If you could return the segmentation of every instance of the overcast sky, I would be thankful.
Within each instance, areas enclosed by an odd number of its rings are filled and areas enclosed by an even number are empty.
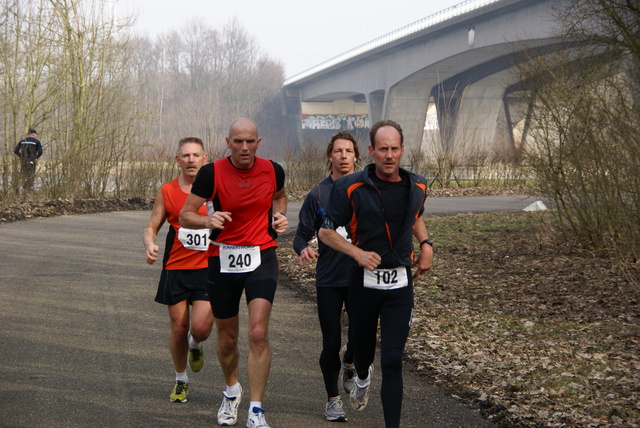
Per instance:
[[[153,37],[160,32],[182,27],[195,16],[214,29],[221,30],[230,18],[236,17],[244,28],[256,38],[262,51],[268,53],[270,57],[281,62],[285,68],[285,77],[290,77],[361,44],[461,2],[461,0],[428,1],[424,0],[396,0],[380,2],[353,0],[325,0],[316,2],[295,0],[222,0],[117,0],[118,15],[136,13],[138,18],[136,27],[143,34]]]

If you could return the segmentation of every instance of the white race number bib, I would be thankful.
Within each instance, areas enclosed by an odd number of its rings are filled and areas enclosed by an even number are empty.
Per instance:
[[[220,257],[221,273],[242,273],[254,271],[261,263],[260,250],[260,246],[240,246],[221,244],[219,249],[220,253]]]
[[[208,238],[210,231],[209,229],[192,229],[180,227],[178,231],[178,239],[186,249],[194,250],[199,251],[206,251],[209,246],[209,242]]]
[[[365,288],[384,290],[391,290],[405,287],[409,285],[406,267],[402,266],[392,269],[377,269],[372,271],[364,268],[364,277],[363,282]]]

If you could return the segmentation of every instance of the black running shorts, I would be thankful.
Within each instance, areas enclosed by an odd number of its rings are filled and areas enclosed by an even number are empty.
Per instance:
[[[246,273],[220,273],[220,257],[209,257],[209,280],[208,289],[213,313],[215,318],[224,319],[236,316],[239,311],[239,303],[244,289],[247,304],[255,298],[263,298],[273,303],[277,286],[278,272],[278,265],[275,246],[261,251],[261,264],[254,271]]]
[[[208,268],[203,269],[183,270],[162,270],[155,301],[162,304],[169,305],[173,305],[185,300],[190,302],[198,300],[209,300],[207,291],[208,275]]]

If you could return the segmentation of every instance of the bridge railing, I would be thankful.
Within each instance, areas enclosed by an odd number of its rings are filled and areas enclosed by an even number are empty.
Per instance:
[[[302,79],[322,70],[349,59],[401,38],[460,15],[477,9],[500,0],[467,0],[433,14],[358,46],[291,77],[285,80],[284,84],[286,85]]]

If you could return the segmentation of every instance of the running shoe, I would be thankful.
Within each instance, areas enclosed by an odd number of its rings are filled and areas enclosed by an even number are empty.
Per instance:
[[[340,359],[342,366],[339,377],[339,382],[342,383],[345,392],[349,394],[351,392],[356,375],[355,363],[350,365],[346,364],[344,360],[344,356],[346,352],[347,347],[345,344],[340,351]]]
[[[270,428],[266,422],[264,414],[266,411],[258,407],[253,407],[249,414],[247,421],[246,428]]]
[[[237,414],[238,408],[242,398],[242,389],[240,385],[240,391],[238,395],[234,397],[229,397],[225,390],[223,393],[223,400],[220,407],[217,415],[218,421],[218,425],[223,426],[231,426],[236,424],[237,420]]]
[[[193,372],[198,372],[201,370],[204,363],[204,355],[202,345],[201,343],[198,348],[193,349],[189,347],[189,358],[188,360],[189,366]],[[189,338],[192,335],[189,333]]]
[[[176,381],[174,387],[173,391],[169,397],[171,402],[187,402],[187,397],[188,383],[181,381]]]
[[[359,412],[363,410],[367,406],[369,397],[369,392],[373,370],[373,366],[370,366],[368,373],[369,384],[364,387],[360,387],[356,381],[354,384],[352,390],[350,394],[350,402],[351,406],[354,410]]]
[[[331,398],[327,403],[325,412],[326,420],[332,422],[346,422],[347,420],[346,414],[343,407],[343,403],[340,397]]]

